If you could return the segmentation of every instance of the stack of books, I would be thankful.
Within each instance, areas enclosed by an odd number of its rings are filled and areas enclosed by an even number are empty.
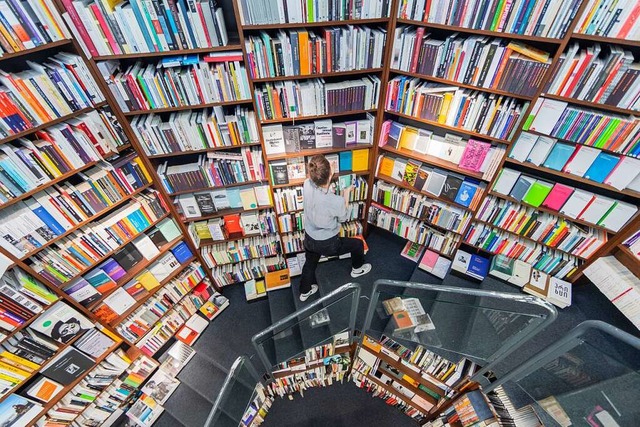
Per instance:
[[[521,102],[513,98],[463,89],[453,86],[445,86],[437,83],[423,82],[417,78],[402,76],[393,79],[388,83],[386,101],[386,109],[391,112],[398,113],[481,134],[498,139],[508,140],[512,138],[519,126],[522,116],[530,104]]]
[[[192,49],[228,45],[228,38],[222,9],[218,7],[183,1],[151,5],[141,0],[131,0],[128,4],[109,7],[100,1],[92,1],[80,3],[69,0],[63,0],[66,11],[63,15],[73,32],[89,56],[131,54],[146,52],[164,52],[172,50]]]
[[[327,0],[322,0],[316,3],[312,4],[302,0],[277,0],[266,4],[256,0],[240,0],[238,4],[242,23],[248,25],[315,22],[382,18],[389,16],[391,1],[387,0],[380,1],[370,0],[364,0],[356,5],[352,4],[347,0],[339,0],[333,3]]]
[[[322,79],[269,83],[259,86],[255,89],[254,96],[257,102],[259,117],[264,120],[304,117],[311,117],[321,115],[347,113],[352,111],[359,112],[377,108],[380,89],[380,79],[376,76],[367,76],[357,80],[349,80],[333,83],[327,83]]]
[[[382,57],[384,50],[386,31],[382,29],[374,29],[367,27],[352,26],[348,27],[323,29],[321,35],[303,29],[299,30],[279,31],[277,36],[271,36],[265,32],[261,32],[259,36],[249,36],[245,42],[248,56],[251,75],[254,79],[315,74],[378,68],[382,67]]]
[[[499,197],[506,196],[513,199],[519,203],[556,212],[567,218],[584,222],[616,232],[620,230],[635,214],[639,210],[637,206],[621,201],[561,184],[549,182],[526,175],[512,169],[504,168],[494,183],[493,193]]]
[[[396,28],[396,37],[394,43],[393,69],[435,77],[483,88],[496,89],[526,96],[533,96],[538,90],[538,84],[551,64],[551,60],[548,53],[517,42],[476,36],[466,37],[455,33],[445,40],[433,39],[422,26],[417,28],[400,26]]]
[[[522,129],[530,130],[544,135],[548,135],[579,144],[603,149],[636,157],[640,154],[640,143],[637,136],[640,131],[640,121],[637,117],[608,113],[597,110],[572,106],[566,102],[540,97],[536,102]]]
[[[251,98],[245,67],[237,61],[218,63],[211,63],[195,55],[189,55],[176,65],[164,67],[159,64],[145,64],[141,62],[121,70],[119,62],[107,61],[98,63],[101,73],[108,84],[120,108],[125,112],[147,111],[162,108],[173,108],[213,103],[246,100]],[[168,82],[176,82],[169,86]]]
[[[259,143],[259,135],[257,129],[255,113],[251,110],[237,106],[227,113],[223,107],[217,106],[210,109],[188,111],[173,113],[165,120],[154,114],[143,116],[137,116],[131,123],[132,128],[147,155],[152,156],[163,154],[180,153],[208,149],[220,148]]]
[[[262,149],[254,147],[243,147],[238,151],[230,151],[211,153],[207,155],[199,155],[196,163],[172,165],[167,161],[158,166],[157,172],[166,190],[170,193],[189,191],[195,192],[203,189],[226,186],[226,185],[257,181],[265,179]]]

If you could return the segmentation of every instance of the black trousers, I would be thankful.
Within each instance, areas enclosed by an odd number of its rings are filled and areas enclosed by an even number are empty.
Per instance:
[[[361,267],[364,263],[364,245],[361,239],[353,238],[348,238],[335,236],[325,240],[315,240],[305,233],[304,243],[306,260],[302,270],[300,292],[305,293],[311,291],[311,285],[318,283],[316,276],[316,269],[321,256],[336,256],[351,252],[352,267],[356,269]]]

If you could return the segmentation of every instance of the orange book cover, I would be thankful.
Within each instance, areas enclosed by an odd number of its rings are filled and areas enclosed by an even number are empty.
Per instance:
[[[497,70],[492,80],[491,85],[490,87],[494,88],[495,86],[500,80],[505,67],[508,62],[511,55],[512,50],[508,47],[504,50],[504,54]]]
[[[228,233],[230,237],[243,236],[244,234],[239,214],[234,214],[230,215],[226,215],[223,217],[224,221],[224,227]]]
[[[280,270],[265,273],[265,282],[267,291],[272,290],[278,289],[290,286],[290,273],[288,268]]]
[[[393,313],[392,317],[397,331],[407,330],[412,328],[415,326],[412,321],[407,311],[399,311],[394,313]]]
[[[298,31],[300,62],[300,67],[301,75],[307,75],[311,74],[311,64],[309,52],[309,33],[305,30]]]

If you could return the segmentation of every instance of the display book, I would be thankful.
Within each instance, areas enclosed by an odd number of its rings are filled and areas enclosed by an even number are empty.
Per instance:
[[[245,427],[256,427],[262,424],[270,409],[274,401],[274,397],[266,393],[264,385],[258,382],[254,390],[253,397],[242,418],[240,426]]]
[[[324,387],[332,385],[334,381],[342,383],[351,368],[351,358],[350,331],[337,334],[326,340],[326,344],[319,345],[305,350],[304,355],[284,362],[274,367],[273,380],[266,385],[266,393],[272,397],[290,395],[299,392],[303,398],[306,390],[311,387]]]
[[[224,46],[230,43],[224,19],[222,8],[209,6],[203,7],[198,3],[186,2],[177,2],[155,5],[150,8],[144,1],[136,0],[129,3],[130,7],[107,8],[102,2],[98,1],[85,4],[62,0],[66,11],[63,16],[88,57],[157,52],[177,51],[198,48]]]

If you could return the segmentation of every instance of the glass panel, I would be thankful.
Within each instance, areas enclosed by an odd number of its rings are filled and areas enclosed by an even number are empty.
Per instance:
[[[323,303],[300,316],[296,317],[261,335],[255,344],[264,351],[271,371],[281,363],[296,357],[304,356],[305,350],[331,341],[336,334],[351,330],[350,319],[355,312],[354,301],[354,292],[349,293],[332,302]]]

